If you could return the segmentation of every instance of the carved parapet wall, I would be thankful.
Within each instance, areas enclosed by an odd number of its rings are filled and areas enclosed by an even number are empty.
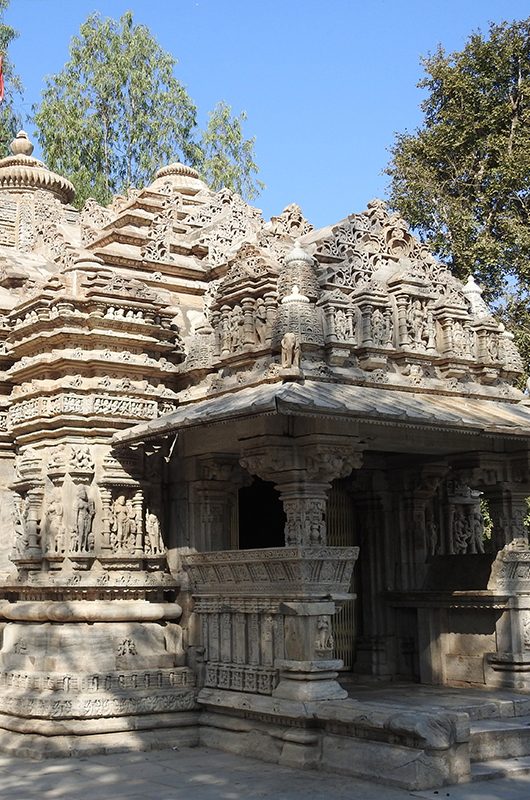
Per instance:
[[[185,566],[196,594],[202,596],[212,592],[221,596],[225,595],[258,596],[305,599],[335,597],[339,598],[348,593],[353,567],[358,555],[358,548],[316,547],[287,547],[255,550],[226,551],[192,554],[185,556]]]
[[[358,555],[358,548],[312,548],[289,547],[258,550],[212,552],[186,555],[183,559],[183,565],[188,574],[195,603],[194,612],[199,619],[196,644],[205,649],[205,687],[262,694],[280,693],[285,673],[291,677],[297,691],[312,691],[315,686],[321,700],[341,692],[334,680],[339,662],[333,660],[332,618],[336,610],[336,602],[347,597],[354,565]]]
[[[497,652],[486,655],[486,678],[489,685],[530,690],[530,551],[527,538],[514,539],[499,552],[492,566],[488,589],[498,595],[508,596],[505,609],[498,619],[496,627]]]

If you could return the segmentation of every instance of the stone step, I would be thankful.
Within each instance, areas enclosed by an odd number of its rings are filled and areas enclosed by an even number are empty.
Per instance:
[[[470,727],[470,762],[487,762],[499,759],[511,759],[517,757],[530,755],[530,716],[523,716],[500,719],[485,719],[473,721]]]
[[[488,761],[476,762],[471,765],[470,781],[496,780],[497,779],[530,773],[530,756],[521,756],[516,758],[496,759]]]

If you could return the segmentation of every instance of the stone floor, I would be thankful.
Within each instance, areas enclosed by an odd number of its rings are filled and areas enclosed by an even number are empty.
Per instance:
[[[267,798],[277,800],[404,800],[408,798],[466,800],[528,800],[530,793],[530,775],[520,775],[516,777],[418,792],[395,789],[346,777],[280,767],[211,750],[199,748],[183,749],[176,751],[160,751],[152,753],[129,753],[81,758],[59,759],[36,762],[0,755],[0,800],[248,800],[252,798]]]
[[[444,687],[424,685],[407,682],[364,682],[351,674],[345,673],[340,682],[352,698],[365,702],[383,703],[387,705],[402,705],[427,710],[431,708],[442,708],[468,712],[472,719],[499,716],[521,716],[530,714],[530,693],[509,690],[478,688]]]

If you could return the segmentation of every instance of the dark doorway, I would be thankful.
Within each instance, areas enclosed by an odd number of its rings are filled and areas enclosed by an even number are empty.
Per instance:
[[[255,477],[252,484],[239,490],[239,549],[250,549],[276,547],[281,547],[285,546],[284,529],[286,520],[279,494],[272,482],[267,482]]]

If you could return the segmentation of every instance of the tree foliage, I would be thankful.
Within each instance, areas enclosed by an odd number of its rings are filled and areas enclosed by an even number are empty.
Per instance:
[[[20,116],[16,110],[16,104],[21,95],[22,89],[21,82],[15,71],[8,54],[8,49],[12,41],[18,37],[18,32],[10,26],[4,23],[4,15],[10,0],[0,0],[0,53],[3,58],[3,72],[5,89],[4,98],[0,106],[0,141],[3,146],[4,152],[0,154],[3,156],[7,155],[7,148],[21,126]]]
[[[473,273],[486,289],[488,299],[499,303],[504,317],[520,326],[514,330],[519,344],[530,356],[530,316],[528,310],[530,279],[530,18],[519,22],[491,24],[487,37],[479,32],[471,35],[462,51],[448,54],[440,47],[435,54],[423,60],[426,75],[419,85],[427,94],[422,104],[423,124],[415,133],[397,135],[387,172],[391,178],[391,202],[430,245],[436,254],[446,260],[461,279]]]
[[[245,111],[235,117],[231,116],[231,107],[221,100],[210,114],[208,124],[201,137],[201,156],[199,166],[206,182],[215,190],[228,186],[249,199],[254,199],[265,185],[255,178],[258,168],[254,160],[254,148],[255,138],[245,139],[243,134],[242,125],[246,119]]]
[[[70,59],[59,73],[48,78],[40,105],[34,109],[34,120],[45,159],[51,168],[69,177],[76,187],[78,204],[90,196],[106,204],[114,194],[136,185],[144,185],[151,180],[157,168],[176,159],[205,170],[207,175],[218,176],[211,168],[211,157],[219,155],[235,167],[231,172],[225,166],[222,176],[230,188],[245,187],[250,193],[255,185],[251,176],[255,166],[252,156],[252,139],[249,150],[242,138],[239,118],[227,119],[222,134],[229,151],[225,154],[222,145],[215,143],[206,130],[204,153],[197,132],[197,110],[185,88],[174,75],[175,59],[162,49],[147,27],[134,24],[132,12],[126,12],[119,20],[103,19],[97,14],[90,15],[70,44]]]

